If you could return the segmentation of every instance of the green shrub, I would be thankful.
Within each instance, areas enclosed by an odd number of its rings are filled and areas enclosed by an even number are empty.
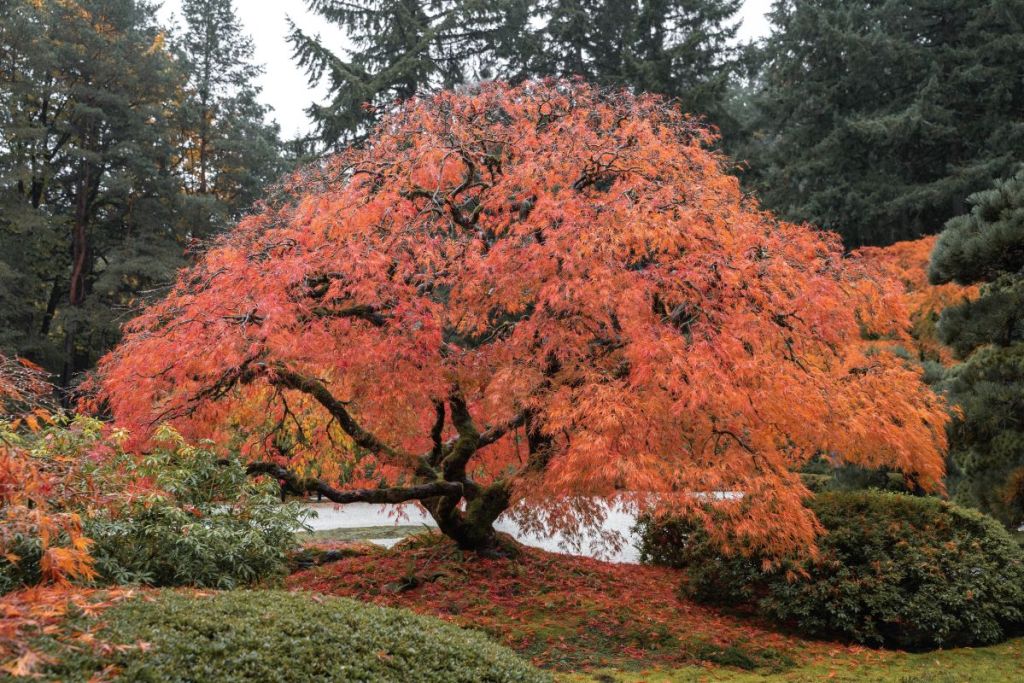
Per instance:
[[[53,498],[53,514],[81,520],[98,583],[234,588],[287,575],[289,554],[297,547],[295,532],[303,528],[305,513],[298,504],[281,505],[276,481],[253,481],[236,457],[222,458],[205,445],[191,446],[171,429],[160,429],[151,452],[144,456],[122,451],[119,435],[105,436],[102,423],[85,418],[66,424],[58,422],[39,433],[19,436],[21,446],[44,471],[58,469]],[[0,554],[0,593],[40,582],[44,547],[39,531],[32,528],[10,534]],[[50,533],[50,545],[69,545],[66,532],[58,529]]]
[[[41,562],[43,551],[43,547],[38,535],[18,533],[7,541],[3,549],[5,554],[0,555],[0,595],[31,585],[38,583],[42,577]],[[60,538],[55,540],[59,543],[64,539]],[[13,560],[8,558],[17,558]]]
[[[346,681],[415,681],[419,683],[531,683],[551,680],[507,649],[490,641],[486,636],[406,611],[379,607],[346,599],[276,591],[234,591],[203,597],[164,590],[152,601],[137,599],[108,608],[98,618],[106,625],[96,636],[109,647],[87,650],[73,643],[73,634],[82,624],[69,624],[62,635],[36,644],[55,660],[42,675],[46,680],[83,681],[113,665],[120,673],[116,680],[195,683]]]
[[[821,493],[808,503],[828,532],[819,539],[819,561],[785,561],[775,569],[763,571],[764,557],[725,556],[702,529],[686,521],[641,522],[641,560],[685,569],[687,577],[681,589],[690,597],[708,603],[731,606],[742,605],[813,636],[847,638],[862,643],[912,649],[994,643],[1024,623],[1024,553],[999,523],[981,514],[935,499],[865,491]]]
[[[270,496],[237,499],[232,505],[217,509],[185,509],[172,501],[158,500],[147,506],[140,506],[115,519],[98,517],[87,520],[84,531],[95,543],[91,553],[101,580],[117,584],[138,583],[156,586],[179,586],[186,585],[227,589],[287,575],[290,552],[295,545],[296,513]]]
[[[800,477],[805,486],[814,493],[822,493],[830,491],[873,490],[913,493],[913,486],[901,472],[884,468],[869,468],[847,463],[837,464],[824,457],[818,457],[805,464],[800,470]]]
[[[140,583],[156,586],[191,586],[227,589],[287,575],[290,552],[297,546],[294,533],[302,528],[303,512],[297,504],[281,505],[275,481],[253,482],[237,459],[219,459],[212,451],[187,445],[172,437],[165,446],[147,457],[134,474],[154,478],[157,489],[112,512],[104,510],[86,519],[85,532],[95,543],[91,552],[101,579],[116,583]]]

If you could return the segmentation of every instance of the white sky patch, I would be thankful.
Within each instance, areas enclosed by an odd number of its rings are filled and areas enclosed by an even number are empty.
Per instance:
[[[266,69],[259,82],[262,89],[260,100],[274,109],[270,116],[280,124],[283,138],[288,139],[308,133],[312,129],[304,111],[313,101],[324,101],[327,88],[310,86],[304,73],[293,60],[291,47],[287,40],[288,26],[286,18],[290,18],[308,34],[321,34],[327,45],[341,51],[348,45],[344,33],[335,26],[308,12],[304,3],[299,0],[278,3],[265,0],[235,0],[235,10],[245,31],[252,37],[255,48],[254,60]],[[772,0],[746,0],[738,16],[741,22],[738,37],[740,41],[745,42],[767,35],[770,27],[764,14],[771,8]],[[181,0],[166,0],[157,14],[161,22],[168,23],[180,16]]]

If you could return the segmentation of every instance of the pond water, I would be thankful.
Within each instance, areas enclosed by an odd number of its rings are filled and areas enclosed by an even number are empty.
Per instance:
[[[635,515],[613,507],[609,509],[602,532],[615,531],[626,541],[617,548],[609,548],[601,532],[584,533],[578,546],[570,545],[567,539],[561,532],[547,538],[524,531],[513,521],[502,515],[495,525],[495,529],[509,534],[525,545],[551,551],[592,557],[618,563],[638,563],[639,556],[631,530],[636,520]],[[326,503],[309,503],[307,507],[316,512],[317,516],[306,521],[316,531],[380,527],[380,538],[372,538],[372,542],[389,547],[401,540],[400,536],[388,536],[388,529],[398,526],[421,526],[437,528],[432,519],[420,508],[414,505],[397,506],[362,503],[353,503],[342,506]]]

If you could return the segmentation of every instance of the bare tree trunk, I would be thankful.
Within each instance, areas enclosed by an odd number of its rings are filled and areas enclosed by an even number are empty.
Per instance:
[[[501,547],[493,524],[508,507],[510,498],[507,486],[504,482],[496,482],[471,498],[467,498],[465,510],[458,508],[463,497],[447,496],[437,499],[421,501],[438,526],[439,530],[454,541],[461,549],[475,552],[484,556],[495,557],[507,554]]]
[[[89,163],[85,162],[82,169],[76,201],[75,215],[71,231],[71,271],[69,285],[69,304],[71,308],[79,308],[84,304],[86,295],[86,280],[90,265],[91,251],[88,236],[88,225],[90,209],[90,194],[92,190],[92,171]],[[69,388],[75,370],[75,340],[78,330],[78,322],[70,319],[64,326],[64,360],[60,376],[60,384],[63,389]]]

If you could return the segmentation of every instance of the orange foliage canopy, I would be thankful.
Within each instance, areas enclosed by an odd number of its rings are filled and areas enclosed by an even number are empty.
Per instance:
[[[917,240],[899,242],[886,247],[863,247],[851,255],[853,261],[865,269],[868,279],[896,281],[898,287],[892,291],[900,299],[905,311],[904,317],[895,319],[903,324],[901,330],[875,330],[878,334],[904,342],[912,349],[920,360],[929,360],[949,364],[954,361],[952,351],[938,340],[936,324],[943,309],[978,296],[979,285],[962,285],[953,282],[940,285],[930,285],[927,272],[931,254],[938,236],[927,236]]]
[[[47,381],[45,371],[26,359],[12,358],[0,353],[0,419],[13,419],[35,407],[42,407],[48,405],[48,400],[52,394],[53,388]]]
[[[600,515],[595,496],[701,514],[713,491],[742,492],[721,502],[715,533],[736,532],[751,545],[781,552],[811,548],[818,524],[800,501],[808,493],[792,470],[821,451],[847,462],[899,469],[928,489],[940,487],[946,415],[940,400],[920,383],[919,371],[883,351],[868,355],[859,342],[860,270],[849,270],[836,237],[780,222],[744,198],[721,158],[706,148],[712,134],[661,100],[564,82],[527,83],[515,88],[491,83],[472,93],[447,93],[411,101],[381,124],[366,144],[296,174],[266,208],[215,243],[195,267],[182,273],[171,293],[128,326],[124,343],[100,363],[101,392],[120,423],[139,435],[168,419],[188,437],[245,438],[248,456],[286,465],[294,443],[344,465],[333,482],[349,488],[369,471],[394,487],[392,496],[364,491],[334,500],[422,500],[443,529],[466,547],[481,545],[461,532],[505,509],[542,527],[570,527]]]

